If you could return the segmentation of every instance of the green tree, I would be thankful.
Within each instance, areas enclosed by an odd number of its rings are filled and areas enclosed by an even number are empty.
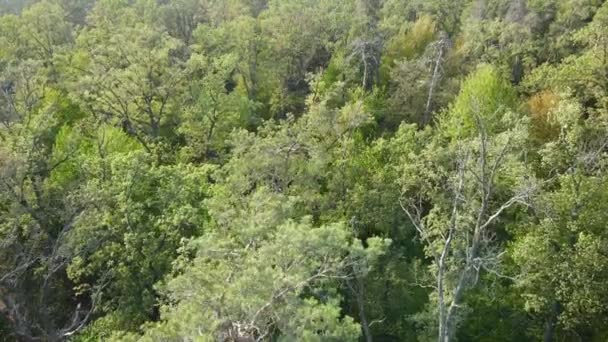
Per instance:
[[[513,258],[522,271],[518,285],[526,301],[526,308],[537,315],[544,323],[543,340],[549,341],[559,337],[568,338],[577,335],[589,340],[600,340],[605,337],[604,320],[606,308],[602,299],[605,295],[603,285],[606,275],[606,237],[604,233],[606,184],[604,169],[606,160],[603,151],[606,133],[606,123],[604,119],[592,118],[580,121],[582,107],[573,100],[565,98],[552,110],[551,119],[560,129],[559,137],[545,144],[540,151],[542,165],[556,173],[534,204],[534,219],[529,224],[516,228],[517,237],[512,246]]]
[[[150,144],[156,141],[162,136],[171,136],[171,129],[176,126],[179,94],[186,77],[185,64],[172,54],[183,43],[171,37],[159,27],[154,24],[158,17],[158,7],[148,1],[138,1],[135,6],[129,7],[116,1],[100,1],[92,11],[90,19],[94,26],[87,29],[78,36],[78,48],[71,59],[72,79],[68,84],[75,101],[97,118],[123,127],[125,131],[138,139],[150,151]]]
[[[201,337],[205,339],[246,339],[269,340],[273,337],[285,340],[356,340],[360,330],[351,318],[342,316],[339,305],[340,297],[336,292],[336,285],[357,273],[365,272],[374,258],[383,250],[385,242],[379,239],[368,241],[368,247],[364,249],[358,240],[353,240],[347,228],[342,223],[314,228],[305,220],[300,223],[291,221],[273,228],[270,221],[267,226],[257,226],[267,221],[266,214],[273,216],[274,206],[282,206],[271,197],[266,200],[266,212],[251,213],[253,220],[249,226],[224,228],[229,231],[218,231],[204,236],[188,247],[196,249],[196,256],[191,264],[186,265],[182,275],[170,280],[167,285],[168,295],[173,305],[167,306],[163,312],[164,322],[147,332],[142,340],[150,340]],[[261,200],[269,195],[259,194],[256,199]],[[216,282],[217,278],[225,279],[221,284]]]
[[[184,164],[165,166],[156,165],[149,155],[121,146],[125,153],[105,156],[102,160],[86,160],[95,176],[91,176],[78,195],[83,199],[87,198],[94,201],[95,207],[82,213],[72,235],[72,242],[75,246],[92,245],[85,253],[81,253],[70,265],[68,271],[70,278],[81,286],[90,286],[103,281],[105,296],[99,302],[97,314],[103,317],[99,324],[110,330],[136,330],[140,324],[157,316],[156,301],[158,296],[153,286],[170,271],[182,239],[202,235],[207,217],[206,210],[200,203],[206,198],[207,180],[210,168]],[[112,146],[117,141],[115,133],[103,137],[109,141],[106,146]],[[110,331],[94,331],[98,339],[106,336]]]
[[[55,151],[57,139],[61,138],[60,127],[81,116],[78,108],[66,100],[64,93],[51,89],[45,89],[45,79],[36,74],[38,64],[24,62],[20,68],[22,78],[13,78],[12,90],[3,94],[8,104],[2,123],[0,158],[0,235],[2,260],[0,267],[1,300],[11,323],[12,336],[22,339],[43,339],[47,341],[60,341],[80,330],[89,318],[93,309],[98,287],[77,293],[66,273],[67,266],[79,251],[69,248],[68,238],[78,218],[89,202],[76,202],[69,194],[79,182],[68,175],[57,176],[58,168],[71,158],[71,153],[59,158]]]
[[[235,56],[229,55],[208,61],[204,56],[193,54],[189,62],[189,67],[193,70],[199,70],[205,74],[199,82],[191,82],[189,95],[192,103],[181,115],[181,124],[177,131],[185,137],[186,143],[182,151],[183,157],[195,160],[204,160],[217,159],[225,153],[225,142],[233,128],[246,126],[249,121],[249,115],[253,106],[244,94],[227,88],[227,82],[232,81],[232,74],[236,67],[237,62]]]

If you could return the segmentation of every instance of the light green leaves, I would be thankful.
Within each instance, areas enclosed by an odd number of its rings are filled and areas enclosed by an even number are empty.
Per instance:
[[[508,128],[508,124],[501,121],[509,110],[515,109],[515,94],[513,89],[494,67],[487,65],[481,65],[464,82],[458,96],[449,110],[444,115],[442,125],[448,134],[455,137],[476,135],[480,123],[488,133]]]
[[[196,240],[197,254],[191,265],[186,266],[182,275],[168,281],[166,290],[171,301],[176,304],[165,307],[164,322],[157,328],[150,330],[146,335],[155,336],[169,327],[176,329],[170,336],[185,338],[195,338],[199,336],[236,336],[258,338],[266,334],[281,335],[285,338],[309,341],[340,340],[355,340],[359,333],[357,325],[349,317],[343,318],[339,308],[340,298],[335,287],[351,276],[365,274],[375,259],[384,252],[388,244],[388,240],[372,239],[368,248],[363,248],[358,240],[354,240],[348,228],[342,223],[313,228],[306,219],[299,223],[290,221],[275,227],[270,226],[262,227],[266,232],[264,238],[241,243],[239,226],[216,232],[211,232]],[[220,286],[216,279],[223,279]]]

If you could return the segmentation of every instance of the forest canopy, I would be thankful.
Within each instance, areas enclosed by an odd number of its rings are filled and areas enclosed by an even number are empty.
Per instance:
[[[597,0],[0,0],[0,341],[86,342],[99,341],[207,341],[230,342],[301,341],[608,341],[608,87],[608,1]]]

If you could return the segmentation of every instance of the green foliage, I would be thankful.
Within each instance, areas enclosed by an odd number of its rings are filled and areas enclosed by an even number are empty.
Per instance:
[[[605,337],[605,331],[601,328],[605,310],[602,299],[606,260],[603,251],[606,247],[603,221],[606,190],[604,171],[606,155],[597,152],[597,146],[605,140],[606,125],[602,122],[581,122],[579,118],[581,107],[569,100],[563,100],[554,111],[555,119],[561,129],[559,140],[546,143],[541,152],[543,164],[560,170],[560,175],[539,198],[537,206],[541,219],[521,228],[520,238],[513,242],[513,258],[527,276],[518,283],[526,302],[526,309],[540,315],[551,310],[551,306],[558,302],[559,310],[556,314],[564,334],[584,333],[590,340]]]
[[[231,79],[231,74],[236,64],[234,56],[228,55],[209,62],[199,55],[193,55],[189,62],[192,69],[204,68],[206,74],[198,84],[190,84],[190,90],[193,102],[190,108],[182,114],[182,122],[178,130],[186,139],[187,144],[182,151],[183,158],[197,160],[215,159],[223,154],[224,143],[233,127],[247,126],[249,122],[249,114],[252,107],[246,96],[240,94],[236,91],[227,91],[224,84]]]
[[[60,6],[56,4],[46,1],[35,4],[23,11],[18,20],[20,27],[18,31],[19,37],[23,40],[19,42],[19,48],[23,53],[22,58],[34,58],[49,61],[68,44],[72,41],[72,26],[66,20],[66,14]]]
[[[601,0],[53,0],[26,1],[0,0],[0,340],[30,341],[401,341],[606,340],[608,252],[605,230],[607,194],[606,151],[608,131],[608,3]]]
[[[476,134],[479,126],[478,121],[480,121],[488,132],[496,132],[505,128],[501,124],[502,119],[510,110],[515,109],[516,101],[516,96],[514,90],[510,85],[499,73],[495,68],[489,65],[480,65],[474,73],[465,80],[459,93],[453,104],[450,108],[444,115],[445,122],[440,123],[445,127],[448,134],[455,137],[466,137]]]
[[[81,192],[82,200],[94,201],[95,207],[82,215],[76,225],[72,238],[77,247],[84,239],[89,245],[101,244],[80,255],[67,268],[68,275],[76,284],[87,284],[92,277],[110,282],[105,286],[113,295],[99,309],[106,312],[114,312],[130,319],[119,321],[115,329],[132,329],[153,315],[156,297],[153,287],[171,268],[171,264],[182,239],[201,234],[206,218],[206,210],[198,205],[206,196],[207,179],[210,167],[198,167],[191,165],[156,166],[142,152],[130,152],[125,154],[107,155],[99,179],[91,179]]]
[[[184,268],[183,274],[167,282],[166,289],[170,302],[179,304],[166,307],[163,311],[164,320],[159,327],[149,330],[144,339],[168,339],[199,336],[210,339],[214,336],[257,337],[266,334],[278,335],[287,340],[355,340],[359,334],[358,328],[351,318],[341,318],[339,304],[340,298],[336,291],[336,280],[347,276],[351,272],[365,272],[367,265],[383,252],[385,242],[379,239],[369,240],[368,247],[364,249],[359,241],[353,240],[347,228],[342,223],[314,228],[306,220],[300,223],[290,221],[274,228],[270,222],[255,222],[261,226],[241,227],[223,227],[222,231],[212,232],[194,241],[188,248],[193,248],[197,251],[194,260]],[[258,232],[255,236],[248,234],[253,228]],[[214,282],[218,278],[226,279],[220,284]]]
[[[435,38],[436,30],[436,25],[430,16],[422,16],[409,28],[405,29],[401,28],[399,32],[393,36],[391,40],[388,42],[383,55],[383,63],[384,68],[389,68],[397,61],[403,59],[411,59],[420,55],[431,41]],[[384,71],[384,77],[388,79],[387,71]]]

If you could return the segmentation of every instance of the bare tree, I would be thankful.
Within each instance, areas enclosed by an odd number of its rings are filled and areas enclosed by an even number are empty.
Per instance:
[[[64,340],[81,330],[89,320],[96,307],[97,302],[105,283],[106,275],[102,280],[82,294],[76,294],[58,309],[56,288],[67,282],[66,269],[70,262],[79,254],[66,247],[71,230],[83,209],[77,209],[69,215],[58,234],[52,234],[42,230],[40,224],[36,224],[33,232],[26,241],[19,237],[18,227],[10,234],[1,238],[0,245],[12,258],[4,260],[0,265],[0,302],[0,313],[6,317],[11,325],[14,335],[21,340],[30,341],[42,340],[51,342]],[[30,206],[25,201],[21,204],[34,215],[35,220],[44,220],[46,216]]]
[[[424,114],[422,120],[422,124],[427,124],[431,121],[432,104],[433,98],[442,75],[442,71],[446,52],[449,47],[450,41],[447,34],[444,32],[440,32],[438,40],[431,46],[435,51],[435,57],[433,61],[432,71]]]
[[[35,91],[30,89],[29,79],[25,78],[18,81],[19,88],[4,93],[10,104],[11,110],[16,113],[12,122],[6,124],[4,128],[9,133],[29,138],[26,143],[18,144],[13,140],[0,151],[0,200],[3,204],[0,213],[1,228],[0,233],[0,314],[6,318],[15,337],[24,341],[61,341],[81,330],[90,318],[102,287],[101,282],[77,294],[67,275],[67,268],[74,258],[86,250],[74,250],[70,240],[74,227],[81,214],[89,207],[90,203],[73,203],[68,196],[60,201],[45,188],[45,182],[57,167],[72,157],[73,151],[68,151],[64,159],[52,160],[49,147],[38,139],[39,132],[44,130],[46,121],[29,120],[35,113],[30,103],[34,103]],[[86,248],[96,248],[100,242],[87,244]],[[67,291],[58,291],[59,287]]]
[[[507,139],[501,146],[492,146],[481,118],[477,115],[476,120],[479,136],[471,143],[458,142],[458,150],[455,156],[455,171],[445,190],[451,199],[450,208],[444,209],[446,220],[442,221],[448,226],[437,227],[436,222],[429,218],[429,205],[422,194],[413,197],[403,192],[400,202],[402,208],[418,232],[422,241],[427,247],[427,253],[431,254],[435,265],[435,289],[437,294],[438,328],[438,342],[450,342],[456,332],[459,319],[459,309],[463,304],[465,292],[476,286],[481,270],[500,276],[499,269],[500,260],[503,253],[496,242],[492,227],[506,210],[517,204],[527,205],[530,196],[536,187],[528,183],[515,190],[510,197],[499,202],[496,197],[497,179],[511,150],[511,138]]]
[[[359,276],[355,275],[352,279],[347,279],[346,284],[349,289],[354,296],[358,309],[358,313],[360,322],[364,337],[366,342],[373,342],[373,336],[370,328],[371,324],[367,316],[365,308],[365,287],[364,280]]]
[[[355,39],[351,44],[351,54],[349,59],[356,58],[362,67],[362,88],[368,91],[379,81],[381,56],[384,42],[384,39],[378,30],[379,16],[378,12],[382,6],[382,1],[376,0],[361,0],[357,2],[357,7],[362,20],[361,31],[360,38]]]
[[[381,60],[382,39],[378,37],[374,37],[369,39],[361,38],[354,40],[351,45],[352,52],[348,59],[358,59],[362,67],[362,87],[366,90],[371,90],[373,86],[377,83],[379,76],[380,58]]]

